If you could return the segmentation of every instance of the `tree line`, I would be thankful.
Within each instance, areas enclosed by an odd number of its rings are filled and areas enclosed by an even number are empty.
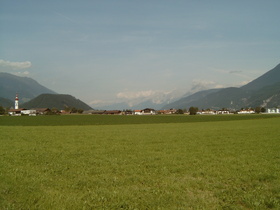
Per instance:
[[[253,109],[257,114],[266,112],[266,109],[263,107],[255,107],[257,108],[252,109],[254,108],[245,108],[247,109],[242,108],[239,110]],[[191,106],[188,111],[190,115],[196,115],[199,110],[198,107]],[[182,114],[186,113],[186,109],[178,109],[176,112],[176,114]],[[222,108],[221,111],[230,111],[230,110],[226,108]],[[210,109],[202,109],[202,111],[210,111]],[[232,113],[237,113],[237,111],[236,111]]]

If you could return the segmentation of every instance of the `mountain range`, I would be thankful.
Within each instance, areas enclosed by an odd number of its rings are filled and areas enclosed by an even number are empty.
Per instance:
[[[80,109],[84,110],[88,110],[92,109],[90,106],[78,99],[73,96],[65,94],[58,94],[51,90],[43,86],[36,81],[30,78],[26,77],[21,77],[8,73],[0,72],[0,106],[9,108],[14,106],[14,102],[16,94],[19,94],[20,102],[20,108],[25,108],[29,109],[34,108],[52,108],[63,109],[66,107]]]
[[[57,94],[55,92],[43,86],[33,79],[32,79],[28,77],[21,77],[11,74],[3,72],[0,72],[0,97],[8,99],[14,101],[15,95],[17,92],[20,96],[21,102],[26,102],[34,98],[43,93]]]
[[[249,107],[276,107],[280,105],[280,63],[276,67],[249,83],[243,86],[238,88],[234,87],[225,88],[221,89],[213,89],[201,91],[193,94],[189,96],[184,97],[174,102],[164,106],[163,109],[177,108],[188,108],[192,106],[195,106],[201,109],[220,109],[222,108],[237,109]]]
[[[178,109],[187,109],[192,106],[198,107],[200,109],[222,109],[220,108],[238,109],[250,107],[278,107],[280,104],[280,63],[276,67],[249,83],[241,87],[231,87],[225,88],[204,90],[191,94],[187,93],[180,97],[175,91],[166,93],[156,92],[147,97],[132,99],[109,105],[94,106],[95,109],[104,109],[108,110],[113,109],[117,109],[121,110],[126,109],[141,109],[149,107],[156,109],[169,109],[173,108]],[[78,109],[88,110],[93,108],[80,100],[70,95],[62,94],[58,94],[51,90],[41,85],[36,81],[30,78],[17,76],[7,73],[0,72],[0,106],[7,107],[12,107],[14,104],[14,98],[16,93],[20,93],[20,107],[27,108],[54,108],[63,109],[66,107],[74,107]]]
[[[96,109],[112,110],[116,109],[120,110],[129,109],[143,109],[149,107],[158,110],[168,103],[170,103],[179,99],[184,94],[178,91],[173,91],[165,92],[155,91],[150,94],[151,95],[140,97],[127,99],[123,101],[115,103],[105,104],[103,103],[91,105]]]

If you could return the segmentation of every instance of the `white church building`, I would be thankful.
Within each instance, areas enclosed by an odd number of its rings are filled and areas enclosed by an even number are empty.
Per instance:
[[[8,112],[10,116],[19,116],[23,115],[36,116],[36,110],[28,110],[23,108],[19,108],[19,101],[18,94],[16,94],[15,100],[15,104],[14,109],[10,109]]]

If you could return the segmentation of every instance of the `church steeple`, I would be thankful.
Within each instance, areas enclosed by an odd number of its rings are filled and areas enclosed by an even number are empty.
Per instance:
[[[15,109],[19,109],[19,103],[18,94],[16,94],[15,103]]]

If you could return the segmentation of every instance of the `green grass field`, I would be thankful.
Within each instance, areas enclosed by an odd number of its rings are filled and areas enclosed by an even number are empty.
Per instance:
[[[252,114],[250,115],[198,115],[194,116],[178,115],[161,115],[139,116],[130,116],[120,115],[116,116],[110,115],[75,115],[43,116],[29,117],[25,116],[19,117],[0,116],[0,126],[56,126],[79,125],[110,125],[133,124],[147,124],[170,123],[186,123],[203,122],[226,121],[240,120],[259,119],[264,119],[271,118],[280,117],[280,115],[262,114]]]
[[[0,117],[0,209],[280,209],[280,115],[249,115],[243,116],[233,115],[231,116],[78,116],[5,117]]]

